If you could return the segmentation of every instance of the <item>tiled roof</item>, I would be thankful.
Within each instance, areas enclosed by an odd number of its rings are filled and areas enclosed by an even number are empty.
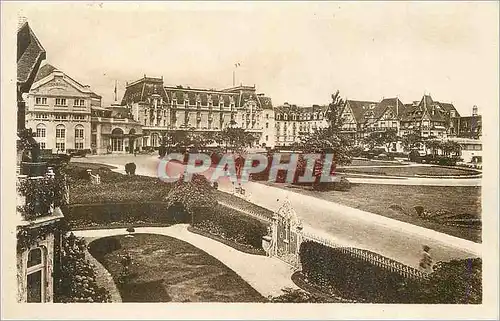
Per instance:
[[[46,55],[45,49],[42,46],[29,26],[27,22],[18,29],[17,38],[18,51],[17,54],[17,83],[25,83],[33,80],[41,61],[45,59]]]
[[[128,103],[132,103],[143,102],[147,100],[147,98],[154,94],[157,94],[161,96],[164,102],[169,102],[169,98],[163,86],[162,81],[154,78],[144,78],[131,84],[126,87],[126,90],[122,100],[121,105],[125,105]]]
[[[414,103],[410,105],[406,105],[407,107],[403,116],[403,120],[408,121],[416,120],[420,120],[426,113],[430,120],[440,122],[446,121],[450,116],[450,111],[454,110],[458,115],[458,113],[452,104],[448,103],[442,103],[438,101],[434,101],[430,95],[424,95],[418,104]]]
[[[273,108],[272,101],[270,97],[263,96],[259,95],[261,96],[257,96],[259,101],[260,101],[261,107],[263,109],[268,109],[272,110]]]
[[[380,102],[377,105],[374,110],[374,115],[376,119],[382,117],[388,108],[392,109],[393,113],[399,117],[403,111],[402,109],[404,109],[404,105],[397,97],[395,98],[385,98]]]
[[[353,113],[357,123],[364,123],[365,121],[365,114],[366,112],[371,110],[371,111],[375,112],[374,109],[371,109],[370,106],[375,105],[375,107],[378,103],[377,102],[369,101],[365,101],[347,100],[346,103],[351,109]]]
[[[55,70],[58,70],[55,67],[47,63],[39,68],[38,72],[35,77],[34,82],[36,82],[48,76]]]
[[[231,101],[232,96],[236,107],[241,107],[250,99],[254,99],[261,108],[266,109],[272,109],[272,103],[271,98],[255,94],[255,87],[243,86],[222,90],[194,88],[179,86],[163,86],[163,80],[158,78],[149,78],[145,77],[128,85],[122,101],[121,105],[125,105],[130,102],[143,102],[147,101],[148,97],[155,93],[159,94],[163,98],[164,102],[168,103],[176,98],[177,104],[184,104],[185,98],[187,98],[190,105],[195,105],[198,100],[200,101],[202,106],[208,106],[209,95],[214,107],[218,107],[221,100],[224,106],[229,106]]]

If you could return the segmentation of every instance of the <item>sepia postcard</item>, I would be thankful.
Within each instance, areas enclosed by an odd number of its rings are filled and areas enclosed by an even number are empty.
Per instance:
[[[1,2],[2,109],[2,319],[316,319],[498,319],[498,283],[499,5],[497,1],[471,2],[354,2],[258,2],[55,2]]]

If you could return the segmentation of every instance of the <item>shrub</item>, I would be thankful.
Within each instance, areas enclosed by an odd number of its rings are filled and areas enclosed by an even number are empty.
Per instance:
[[[344,177],[341,177],[339,181],[334,183],[334,190],[339,191],[347,191],[351,189],[351,185],[348,179]]]
[[[461,260],[453,260],[449,262],[438,262],[434,267],[434,272],[431,274],[424,290],[424,296],[428,303],[447,304],[482,304],[482,260],[479,258],[469,258]]]
[[[57,273],[54,295],[54,302],[61,302],[65,303],[70,302],[110,302],[110,293],[104,288],[97,285],[96,278],[96,273],[92,264],[85,259],[85,250],[86,246],[83,238],[77,238],[72,234],[62,237],[62,245],[60,268]]]
[[[364,149],[364,148],[360,146],[356,146],[352,148],[351,153],[352,157],[358,157],[362,156]]]
[[[134,163],[127,163],[125,166],[125,170],[128,175],[135,175],[136,168],[136,164]]]
[[[201,229],[210,233],[240,244],[247,245],[258,249],[262,248],[262,237],[267,235],[267,225],[263,222],[241,213],[238,211],[221,205],[217,205],[213,208],[197,209],[194,215],[194,227]]]
[[[269,298],[269,301],[275,303],[323,303],[324,301],[318,296],[299,289],[284,288],[282,289],[283,293],[281,295]]]
[[[216,200],[213,188],[207,179],[203,175],[195,174],[189,182],[185,182],[182,176],[169,192],[166,198],[166,201],[169,207],[175,204],[181,204],[186,211],[193,212],[195,208],[209,208],[216,205]]]

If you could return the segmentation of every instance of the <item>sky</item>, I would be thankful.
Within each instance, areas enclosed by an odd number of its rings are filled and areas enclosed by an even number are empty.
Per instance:
[[[218,89],[231,87],[234,70],[237,84],[256,85],[258,91],[270,96],[275,106],[286,102],[299,105],[327,104],[336,90],[346,99],[379,101],[383,98],[399,96],[405,104],[420,99],[425,92],[435,100],[453,103],[462,115],[469,115],[474,104],[480,110],[498,108],[498,2],[399,2],[211,2],[125,3],[115,2],[93,3],[20,3],[18,13],[26,18],[47,52],[47,61],[81,83],[90,85],[95,92],[103,96],[104,106],[114,102],[114,84],[118,83],[118,101],[122,98],[126,84],[144,76],[163,77],[165,84]]]

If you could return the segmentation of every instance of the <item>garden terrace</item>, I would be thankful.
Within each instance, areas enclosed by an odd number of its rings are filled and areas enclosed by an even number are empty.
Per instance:
[[[219,261],[201,250],[185,242],[168,236],[148,234],[134,234],[134,237],[116,236],[103,238],[90,242],[89,251],[110,273],[114,279],[122,298],[123,302],[263,302],[267,300],[234,272]],[[120,261],[125,254],[130,254],[131,262],[128,275],[123,277],[123,267]]]

